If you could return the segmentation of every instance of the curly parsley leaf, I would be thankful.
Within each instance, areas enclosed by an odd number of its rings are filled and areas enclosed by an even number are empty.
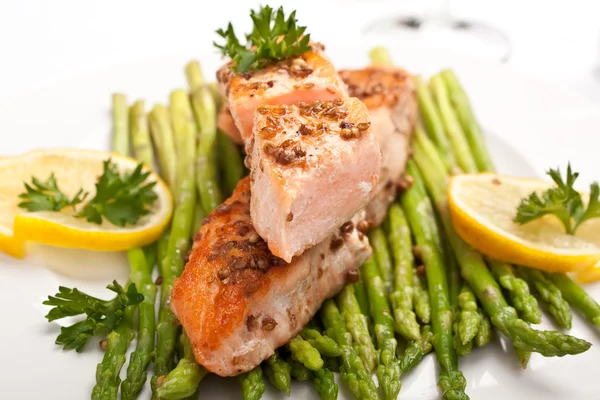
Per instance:
[[[104,170],[96,185],[96,194],[75,217],[84,218],[89,222],[101,224],[104,217],[115,226],[123,227],[128,224],[133,225],[137,223],[140,218],[150,213],[150,206],[159,198],[153,189],[157,182],[145,183],[151,172],[142,172],[142,164],[138,164],[132,173],[125,173],[122,177],[115,164],[108,160],[104,161]]]
[[[252,69],[261,69],[272,60],[280,60],[300,54],[311,50],[310,41],[310,34],[305,34],[306,26],[298,26],[294,10],[287,19],[282,6],[276,12],[269,6],[265,6],[256,11],[252,10],[250,15],[253,22],[253,29],[251,33],[246,35],[246,44],[242,45],[234,32],[233,26],[230,22],[226,30],[221,29],[217,30],[217,34],[226,40],[224,45],[213,43],[225,55],[230,57],[235,65],[233,69],[237,72],[246,72]]]
[[[27,192],[19,194],[19,198],[23,200],[18,206],[31,212],[40,211],[59,211],[67,207],[74,207],[84,201],[88,194],[81,189],[77,192],[73,198],[69,199],[58,187],[55,176],[52,172],[47,180],[43,182],[33,176],[31,184],[23,183]]]
[[[84,293],[75,288],[59,287],[59,292],[53,296],[48,296],[48,300],[42,303],[53,307],[46,316],[49,322],[63,318],[86,314],[86,319],[66,327],[61,327],[61,332],[56,340],[56,344],[60,345],[67,350],[74,349],[78,352],[82,351],[88,339],[96,335],[106,335],[117,327],[122,319],[126,307],[139,304],[144,298],[137,290],[135,284],[129,284],[126,290],[116,281],[106,287],[117,294],[112,300],[102,300]]]
[[[561,176],[560,169],[550,169],[547,173],[557,186],[547,190],[540,195],[535,192],[531,193],[527,198],[522,199],[517,209],[517,213],[514,219],[515,222],[522,224],[529,222],[547,215],[553,215],[560,220],[564,227],[566,232],[570,234],[574,234],[578,226],[588,219],[600,217],[600,187],[596,182],[591,185],[590,192],[590,197],[586,208],[579,192],[574,189],[575,182],[579,175],[577,172],[573,172],[569,163],[565,179]]]

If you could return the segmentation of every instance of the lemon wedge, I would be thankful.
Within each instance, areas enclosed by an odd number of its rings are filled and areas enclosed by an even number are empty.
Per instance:
[[[158,183],[153,187],[158,197],[149,214],[141,218],[136,225],[121,227],[116,226],[105,220],[99,225],[74,217],[72,208],[58,212],[48,211],[30,212],[18,207],[21,200],[18,196],[24,192],[24,182],[30,183],[33,176],[43,181],[49,177],[50,173],[54,173],[60,190],[71,197],[81,188],[93,197],[96,181],[103,171],[103,161],[110,158],[121,172],[133,170],[137,165],[136,160],[118,154],[101,151],[70,149],[34,150],[21,156],[0,158],[0,250],[12,256],[20,258],[24,257],[27,240],[60,247],[104,251],[120,251],[149,244],[156,240],[165,229],[169,221],[173,210],[171,193],[166,185],[154,172],[147,178]]]
[[[548,215],[525,224],[521,225],[513,221],[520,200],[535,191],[540,193],[553,186],[550,182],[485,173],[452,176],[448,190],[450,211],[456,231],[465,241],[486,255],[511,263],[523,265],[553,272],[572,272],[588,270],[600,262],[600,219],[592,219],[585,222],[578,228],[575,235],[568,235],[559,221],[554,216]]]

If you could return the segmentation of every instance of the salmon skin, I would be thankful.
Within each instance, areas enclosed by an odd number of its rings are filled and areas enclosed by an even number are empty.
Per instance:
[[[273,255],[253,227],[250,217],[250,181],[247,176],[238,184],[231,197],[211,213],[205,220],[200,232],[195,235],[193,248],[183,274],[175,281],[171,299],[171,308],[183,326],[191,341],[197,362],[213,373],[223,376],[234,376],[251,370],[273,354],[275,350],[293,338],[314,315],[324,300],[333,296],[346,284],[358,280],[358,266],[371,256],[371,249],[365,236],[355,228],[359,221],[348,221],[326,240],[308,250],[288,264]]]
[[[380,146],[382,156],[380,176],[373,200],[368,204],[365,210],[365,217],[371,226],[379,225],[386,216],[388,206],[393,202],[396,196],[396,188],[402,177],[409,154],[409,143],[416,120],[418,111],[414,81],[411,75],[403,69],[383,66],[370,66],[365,68],[356,70],[340,70],[340,75],[347,85],[350,95],[358,98],[369,108],[371,123],[371,128]]]
[[[318,43],[311,43],[312,50],[297,56],[288,58],[271,64],[260,70],[255,70],[245,73],[236,73],[231,70],[232,63],[226,64],[217,71],[217,80],[221,89],[227,95],[227,100],[232,116],[244,142],[248,142],[251,138],[255,111],[261,104],[293,104],[299,102],[311,102],[315,100],[327,101],[340,97],[347,97],[346,88],[331,62],[324,54],[324,47]]]
[[[253,139],[247,146],[253,197],[251,201],[251,216],[255,229],[267,243],[272,253],[288,262],[294,257],[327,238],[341,225],[369,203],[378,182],[381,163],[380,147],[371,131],[368,109],[356,98],[339,98],[332,101],[316,101],[294,105],[260,106],[255,117]]]

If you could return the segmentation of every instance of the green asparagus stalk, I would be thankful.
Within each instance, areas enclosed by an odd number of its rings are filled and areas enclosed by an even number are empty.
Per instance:
[[[466,173],[474,173],[479,171],[474,159],[469,149],[469,145],[465,137],[465,135],[450,102],[443,78],[439,74],[430,78],[430,87],[432,91],[435,102],[438,108],[445,131],[451,143],[455,157],[456,157],[458,166]]]
[[[515,272],[514,267],[506,263],[497,260],[487,259],[489,266],[492,273],[500,285],[508,294],[511,305],[515,308],[522,319],[530,323],[539,324],[542,316],[536,298],[530,293],[529,286],[525,281],[517,276]]]
[[[348,284],[336,297],[338,307],[346,324],[346,327],[352,336],[355,349],[368,371],[373,372],[377,365],[377,353],[369,332],[366,316],[361,313],[360,307],[354,293],[354,287]]]
[[[342,379],[356,399],[360,400],[365,399],[379,399],[377,389],[373,381],[370,373],[364,365],[352,346],[352,336],[347,330],[341,315],[334,301],[330,299],[324,302],[320,310],[320,315],[329,336],[335,340],[342,349],[341,362],[340,370]]]
[[[138,333],[136,349],[132,352],[127,370],[127,379],[122,383],[121,392],[121,398],[125,400],[130,399],[136,399],[142,389],[147,377],[147,369],[152,359],[152,354],[154,349],[155,329],[155,308],[156,286],[152,280],[151,273],[155,262],[148,264],[146,256],[141,248],[128,251],[129,264],[131,265],[131,280],[136,286],[140,292],[144,296],[144,300],[138,306]]]
[[[526,351],[516,348],[514,348],[514,350],[520,365],[523,369],[526,369],[532,353],[530,351]]]
[[[175,149],[178,159],[183,158],[187,160],[195,160],[196,154],[196,127],[194,118],[187,92],[183,90],[179,89],[171,92],[170,96],[169,109],[173,130]],[[188,177],[177,175],[177,184],[173,191],[174,196],[177,197],[182,180],[186,180]]]
[[[563,356],[569,354],[577,354],[588,350],[591,344],[575,337],[552,331],[536,331],[518,317],[516,310],[508,305],[499,286],[485,264],[481,255],[465,243],[454,230],[448,209],[447,184],[448,177],[446,171],[440,171],[435,168],[436,163],[431,163],[428,158],[439,156],[435,154],[428,154],[413,141],[413,157],[423,176],[428,190],[431,194],[441,218],[445,231],[460,265],[463,278],[468,282],[487,313],[490,317],[492,324],[512,340],[514,345],[521,350],[538,352],[545,356]]]
[[[331,338],[327,336],[322,335],[320,331],[309,327],[305,327],[300,333],[303,339],[307,341],[315,348],[319,351],[319,353],[325,357],[339,357],[342,353],[341,349],[337,343]]]
[[[473,340],[477,334],[480,326],[481,320],[475,296],[471,289],[466,285],[464,284],[458,297],[458,300],[460,312],[458,322],[458,331],[459,337],[463,345],[465,345]]]
[[[570,329],[572,322],[572,313],[568,302],[563,297],[560,289],[541,271],[529,268],[519,267],[519,272],[534,290],[534,293],[538,295],[543,305],[545,305],[549,313],[552,315],[559,326],[565,329]]]
[[[222,92],[216,82],[212,82],[208,84],[208,86],[214,101],[216,110],[220,110],[225,102],[227,101],[226,96]]]
[[[262,396],[266,390],[266,385],[263,379],[263,373],[262,368],[259,366],[244,374],[240,375],[240,380],[242,391],[242,396],[243,400],[260,400]]]
[[[486,345],[491,341],[493,334],[492,328],[490,320],[479,307],[478,312],[480,316],[480,323],[479,328],[477,334],[474,339],[474,343],[476,347],[482,347]]]
[[[133,153],[136,159],[144,164],[151,169],[154,169],[154,155],[150,137],[147,118],[145,110],[145,102],[140,100],[134,103],[129,112],[129,120],[131,135],[131,139],[133,147]]]
[[[323,360],[318,350],[300,336],[297,336],[288,342],[287,346],[291,354],[292,359],[301,363],[310,370],[314,371],[323,367]]]
[[[420,248],[425,266],[431,304],[431,317],[433,332],[435,339],[433,343],[440,368],[440,377],[438,384],[445,399],[469,399],[465,392],[466,380],[458,368],[458,362],[452,342],[452,313],[448,291],[448,280],[439,248],[435,244],[441,242],[435,221],[435,217],[432,206],[427,196],[418,186],[414,185],[403,194],[401,201],[417,244]],[[407,166],[407,170],[413,177],[418,176],[415,165],[411,160]]]
[[[130,144],[128,115],[127,98],[124,94],[114,93],[112,96],[113,124],[113,151],[123,155],[129,155],[130,151]]]
[[[198,144],[196,157],[197,183],[197,188],[199,192],[199,196],[205,213],[209,213],[221,203],[223,199],[220,188],[218,184],[216,156],[217,146],[216,107],[210,91],[204,80],[200,66],[196,60],[188,63],[185,69],[186,74],[191,93],[191,98],[192,108],[198,128]]]
[[[96,384],[93,389],[91,396],[92,400],[116,400],[119,386],[121,382],[119,375],[121,369],[126,360],[126,353],[128,345],[134,337],[133,326],[133,318],[136,306],[129,306],[125,308],[123,319],[115,329],[108,334],[106,348],[102,362],[98,364],[96,371]]]
[[[338,397],[338,386],[335,380],[334,374],[329,369],[325,368],[321,368],[312,374],[313,379],[313,383],[317,392],[319,396],[320,400],[336,400]]]
[[[432,343],[433,335],[429,325],[424,325],[421,329],[421,337],[418,339],[410,342],[400,360],[400,365],[401,373],[405,374],[417,366],[422,360],[432,349]]]
[[[494,167],[489,153],[487,150],[480,127],[474,115],[467,96],[454,73],[450,70],[444,70],[440,74],[445,84],[448,96],[468,142],[477,167],[481,171],[493,171]]]
[[[453,347],[455,351],[457,356],[462,357],[466,356],[472,351],[473,345],[473,341],[469,341],[464,344],[460,338],[459,329],[459,322],[454,322],[452,326],[453,334],[452,341]]]
[[[334,372],[340,372],[340,362],[338,357],[326,357],[324,360],[324,368],[326,368]]]
[[[582,313],[587,320],[598,327],[600,327],[600,305],[582,288],[567,275],[563,273],[553,273],[547,275],[561,291],[563,297],[576,309]]]
[[[378,46],[372,49],[369,54],[371,61],[373,65],[382,66],[389,66],[393,65],[391,57],[385,47]]]
[[[424,324],[428,324],[431,319],[431,306],[430,301],[429,294],[422,280],[415,274],[413,277],[414,299],[414,304],[415,312],[420,321]]]
[[[417,94],[417,98],[420,112],[423,123],[427,132],[435,144],[447,169],[452,168],[456,163],[451,144],[446,135],[442,121],[430,90],[425,83],[421,75],[414,78]]]
[[[290,395],[291,387],[291,368],[289,364],[279,356],[277,352],[262,363],[263,371],[273,386],[277,389],[283,392],[288,396]]]
[[[156,377],[168,374],[172,368],[176,342],[177,338],[178,326],[174,323],[176,319],[169,306],[169,302],[174,280],[180,275],[184,267],[184,258],[190,246],[190,240],[193,223],[196,196],[195,191],[195,172],[193,154],[189,151],[178,153],[177,161],[177,173],[178,187],[175,197],[175,208],[171,226],[171,231],[162,270],[163,281],[161,287],[159,318],[156,328],[158,336],[155,364],[155,375],[152,379],[152,388],[156,389]],[[179,124],[174,124],[174,133],[176,138],[177,150],[182,149],[181,144],[186,142],[193,143],[194,137],[185,137],[185,132],[179,132]],[[178,115],[186,113],[179,109],[180,102],[175,101],[178,94],[172,94],[170,108],[174,121],[179,118]]]
[[[413,278],[414,258],[412,252],[412,244],[410,230],[403,211],[401,207],[397,204],[392,204],[389,209],[388,214],[388,221],[389,231],[388,238],[394,261],[394,289],[390,296],[390,301],[392,306],[395,323],[395,330],[403,337],[408,340],[417,340],[420,336],[420,330],[413,307],[414,290],[413,289]]]
[[[183,348],[183,356],[179,361],[176,367],[165,376],[161,376],[157,383],[157,393],[160,399],[169,400],[177,400],[186,399],[195,393],[200,382],[207,373],[206,369],[197,364],[195,360],[191,343],[185,332],[181,334],[180,342]]]
[[[396,399],[400,390],[400,364],[396,356],[397,341],[394,336],[394,322],[385,293],[384,283],[378,272],[374,261],[371,258],[362,264],[361,269],[361,273],[365,280],[370,307],[370,312],[373,318],[375,335],[376,336],[379,353],[379,361],[376,373],[378,378],[380,389],[385,400]]]
[[[170,188],[174,188],[176,184],[176,170],[177,156],[174,141],[174,137],[171,126],[168,110],[163,105],[155,105],[150,112],[148,116],[150,131],[156,149],[157,149],[161,175]]]
[[[311,377],[311,370],[307,368],[304,364],[291,358],[286,360],[291,368],[290,375],[295,379],[299,381],[308,381]]]
[[[358,281],[352,285],[354,289],[356,299],[359,305],[361,313],[367,317],[368,321],[370,317],[369,312],[369,306],[368,299],[365,286],[361,276]]]
[[[373,229],[368,233],[369,241],[373,249],[373,256],[375,260],[386,291],[389,292],[392,286],[393,276],[393,265],[388,247],[387,239],[385,233],[381,227],[378,227]]]
[[[217,138],[217,143],[219,151],[219,171],[221,171],[224,176],[224,194],[228,196],[232,193],[238,183],[243,177],[245,173],[243,161],[237,146],[229,137],[220,131],[218,131]]]

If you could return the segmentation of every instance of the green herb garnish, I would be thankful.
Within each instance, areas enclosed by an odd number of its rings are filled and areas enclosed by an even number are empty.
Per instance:
[[[586,208],[583,202],[580,193],[574,189],[574,184],[579,175],[577,172],[573,172],[569,163],[567,170],[566,179],[563,179],[558,168],[555,170],[551,169],[546,173],[550,176],[557,186],[547,190],[541,194],[541,198],[536,192],[531,193],[527,198],[522,199],[517,209],[517,214],[513,221],[522,224],[535,220],[545,215],[553,215],[561,221],[567,233],[573,235],[578,227],[585,221],[594,218],[600,217],[600,188],[597,182],[591,183],[589,201]]]
[[[143,172],[141,163],[130,173],[120,174],[116,165],[109,159],[103,162],[103,172],[96,184],[96,195],[85,204],[81,210],[74,215],[77,218],[83,218],[92,223],[99,224],[105,219],[117,226],[122,227],[128,224],[133,225],[150,212],[150,206],[159,198],[153,189],[156,182],[145,183],[151,172]],[[18,206],[29,211],[60,211],[67,207],[74,207],[83,202],[89,194],[80,189],[74,197],[70,200],[59,188],[53,173],[44,183],[33,176],[32,185],[25,183],[26,192],[18,195],[23,200]]]
[[[102,300],[88,295],[74,288],[59,287],[59,292],[54,296],[50,296],[42,303],[53,307],[46,316],[49,322],[60,319],[85,314],[86,319],[67,327],[61,327],[61,332],[55,342],[67,350],[74,349],[78,352],[82,351],[88,339],[96,335],[105,335],[115,329],[122,319],[126,307],[139,304],[144,298],[137,290],[135,284],[130,284],[126,290],[115,281],[106,287],[118,295],[111,300]]]
[[[220,29],[216,32],[227,41],[222,46],[215,42],[214,45],[233,60],[234,64],[233,70],[237,72],[246,72],[252,69],[261,69],[269,62],[273,60],[280,60],[310,51],[312,46],[309,46],[310,34],[303,35],[307,27],[296,25],[295,11],[294,10],[286,20],[283,6],[275,12],[270,6],[260,7],[258,13],[251,9],[251,17],[253,21],[253,29],[251,33],[246,35],[246,44],[242,46],[234,31],[233,27],[230,22],[226,30]]]

